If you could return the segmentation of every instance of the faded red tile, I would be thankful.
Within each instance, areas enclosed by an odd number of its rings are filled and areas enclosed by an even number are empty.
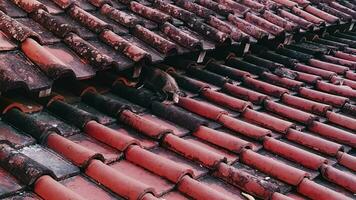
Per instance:
[[[111,165],[111,167],[126,174],[126,175],[143,183],[154,188],[155,193],[156,193],[160,196],[169,191],[173,189],[174,185],[167,180],[160,177],[150,172],[131,163],[127,161],[123,160],[124,161],[117,162]]]
[[[91,181],[84,177],[79,175],[80,176],[75,176],[61,181],[62,184],[71,190],[78,194],[79,194],[86,199],[91,200],[112,200],[117,199],[117,197],[108,192],[101,188],[101,186]]]
[[[106,163],[110,163],[118,160],[121,156],[121,152],[110,147],[94,139],[89,137],[82,134],[77,134],[67,138],[70,139],[70,140],[82,146],[92,150],[93,151],[101,154],[104,156],[105,160]]]

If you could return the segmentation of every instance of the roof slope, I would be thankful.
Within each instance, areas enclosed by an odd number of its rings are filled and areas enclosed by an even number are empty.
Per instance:
[[[351,19],[355,13],[353,1],[268,1],[180,1],[170,2],[124,1],[108,3],[104,1],[79,1],[75,4],[62,0],[16,0],[3,2],[0,25],[2,33],[0,45],[1,91],[7,91],[20,87],[27,87],[35,96],[9,92],[0,97],[1,120],[0,125],[0,199],[86,199],[95,200],[118,199],[259,199],[285,200],[318,199],[355,199],[356,187],[356,103],[356,36]],[[161,101],[155,92],[145,87],[138,89],[127,86],[128,81],[118,72],[129,68],[136,62],[148,62],[153,61],[152,65],[169,73],[187,95],[176,104]],[[235,41],[260,39],[259,43],[251,45],[250,51],[242,56],[237,56],[237,45],[211,52],[173,57],[175,46],[179,55],[197,48],[212,49],[217,43],[224,43],[228,34]],[[306,32],[294,36],[300,41],[291,43],[289,33]],[[226,29],[226,20],[240,29]],[[64,77],[74,77],[80,81],[68,79],[58,80]],[[52,83],[58,79],[52,93]],[[163,63],[156,63],[167,57]]]
[[[160,66],[168,70],[189,96],[181,98],[176,105],[158,101],[154,93],[146,88],[137,89],[126,86],[109,73],[103,80],[91,85],[75,82],[57,91],[64,97],[56,96],[41,101],[44,111],[26,115],[26,108],[10,99],[1,98],[6,112],[3,116],[0,153],[1,175],[0,195],[12,199],[20,197],[54,199],[59,193],[69,199],[158,199],[245,199],[247,194],[263,199],[354,199],[356,178],[355,174],[356,118],[354,101],[356,97],[353,54],[346,53],[354,48],[319,44],[319,39],[312,42],[302,42],[280,48],[276,51],[254,51],[242,58],[231,56],[224,60],[206,59],[203,66],[188,60],[172,61]],[[95,91],[108,91],[101,85],[109,82],[110,92],[103,93]],[[309,50],[307,55],[299,50],[305,47]],[[351,37],[355,32],[346,32]]]
[[[134,77],[140,73],[140,66],[133,63],[161,62],[165,57],[194,51],[211,50],[218,46],[235,45],[230,51],[236,51],[236,45],[251,40],[272,40],[287,43],[292,39],[290,33],[308,30],[317,30],[341,23],[349,26],[352,18],[356,16],[353,3],[345,1],[338,2],[333,1],[321,3],[315,0],[314,5],[308,1],[255,1],[205,0],[193,2],[186,0],[180,0],[173,3],[160,0],[150,1],[127,1],[93,0],[89,1],[47,0],[3,0],[1,8],[0,41],[0,55],[2,76],[0,80],[0,91],[3,92],[18,88],[23,88],[38,96],[49,96],[53,81],[65,77],[71,77],[81,80],[93,77],[98,71],[107,70],[118,72],[135,66]],[[348,26],[339,26],[345,28]]]

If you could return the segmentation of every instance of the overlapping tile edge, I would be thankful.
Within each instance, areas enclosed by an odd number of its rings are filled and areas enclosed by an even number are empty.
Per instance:
[[[355,91],[349,88],[336,86],[319,79],[329,80],[334,84],[344,84],[353,89],[354,85],[354,63],[345,60],[353,61],[352,48],[345,47],[335,55],[322,57],[327,61],[348,66],[351,70],[339,65],[332,65],[293,51],[310,51],[307,53],[317,55],[322,50],[330,51],[331,47],[342,48],[339,42],[325,44],[322,39],[315,39],[313,44],[304,43],[293,45],[277,50],[280,54],[299,59],[307,59],[307,65],[293,63],[295,61],[271,52],[260,54],[256,51],[258,57],[266,58],[293,68],[298,74],[295,80],[285,79],[270,73],[259,66],[269,66],[272,73],[276,73],[282,66],[249,56],[242,61],[232,56],[224,63],[234,68],[229,68],[216,61],[206,63],[206,71],[195,68],[186,68],[187,65],[171,64],[175,69],[183,68],[189,76],[214,84],[223,89],[225,94],[207,88],[212,87],[169,69],[182,88],[187,89],[194,93],[199,93],[200,97],[229,109],[229,114],[224,110],[195,98],[182,98],[178,105],[186,111],[155,102],[150,106],[152,95],[131,89],[117,83],[112,87],[120,96],[145,107],[156,115],[184,127],[192,132],[191,136],[214,146],[209,147],[188,137],[179,138],[156,122],[137,115],[121,103],[91,91],[81,92],[83,102],[105,113],[118,118],[119,121],[159,141],[162,147],[175,151],[190,160],[196,161],[209,169],[216,171],[210,175],[218,177],[250,194],[262,198],[287,199],[288,197],[274,191],[275,187],[267,184],[269,177],[261,181],[259,177],[230,165],[238,157],[212,149],[219,147],[238,154],[241,162],[270,176],[297,187],[287,193],[290,198],[303,198],[296,195],[294,189],[301,194],[313,199],[327,198],[344,199],[341,193],[334,192],[306,178],[308,169],[320,171],[326,179],[352,191],[355,182],[354,167],[355,158],[350,154],[339,152],[342,143],[347,151],[354,152],[354,117],[346,117],[343,113],[349,113],[354,116],[355,108],[353,102],[347,103],[355,97]],[[48,110],[92,137],[123,152],[126,160],[173,183],[177,183],[176,189],[191,197],[204,199],[211,198],[222,199],[232,197],[211,188],[182,174],[193,174],[190,170],[160,156],[156,162],[163,165],[154,165],[143,158],[157,159],[156,155],[135,145],[140,143],[110,130],[94,121],[95,117],[63,102],[56,100],[47,104]],[[52,126],[15,110],[9,109],[3,120],[34,137],[39,143],[44,144],[84,170],[85,174],[120,196],[133,198],[153,198],[160,195],[150,187],[136,181],[106,165],[106,157],[53,133],[57,131]],[[46,193],[48,186],[53,187],[53,191],[68,194],[68,198],[82,199],[77,194],[60,185],[53,179],[58,179],[51,171],[35,162],[24,167],[19,162],[10,162],[20,164],[4,167],[18,172],[19,180],[26,184],[32,184],[36,179],[35,192],[43,197],[50,194]],[[256,145],[231,135],[205,127],[206,121],[186,113],[187,110],[219,123],[225,128],[232,130],[262,143],[264,149],[258,154],[253,151]],[[29,163],[34,161],[4,145],[2,153],[5,165],[12,159]],[[332,166],[335,161],[324,165],[327,156],[336,157],[339,164],[351,168],[351,172],[343,172]],[[261,153],[267,151],[305,167],[293,167],[286,161],[274,161]],[[285,119],[301,124],[321,137],[295,129],[293,124]],[[227,95],[235,96],[263,106],[264,110],[258,112],[250,103]],[[330,122],[349,129],[345,130],[324,124],[322,118],[327,118]],[[225,75],[242,83],[242,88],[226,81]],[[131,193],[119,187],[123,180],[127,186],[132,186],[135,191]],[[336,94],[335,96],[309,89],[303,86],[303,82],[309,86],[313,85],[318,90]],[[284,140],[293,141],[292,145],[274,138],[283,135]],[[272,101],[262,94],[253,92],[250,88],[272,96]],[[329,111],[331,107],[325,104],[330,104],[336,108],[341,108],[341,112]],[[117,176],[114,183],[104,178],[100,175],[108,177]],[[321,154],[307,152],[304,147],[315,150]],[[33,169],[31,176],[24,174],[26,169]],[[241,114],[237,119],[233,117],[232,110]],[[289,90],[297,92],[300,97],[288,94]],[[68,146],[81,154],[66,151]],[[281,171],[270,170],[264,167],[275,167]],[[315,115],[321,116],[321,122],[317,122]],[[107,132],[109,139],[103,137],[102,132]],[[284,105],[274,102],[277,97]],[[261,160],[269,164],[261,167]],[[302,144],[303,148],[293,147],[297,144]],[[271,113],[276,115],[283,119],[274,118]],[[313,45],[320,50],[310,49]],[[28,123],[29,127],[23,126],[24,122]],[[162,166],[171,170],[161,170]],[[296,111],[293,107],[304,111]],[[252,181],[246,183],[245,178]],[[287,174],[295,172],[293,176]],[[51,175],[51,178],[43,174]]]

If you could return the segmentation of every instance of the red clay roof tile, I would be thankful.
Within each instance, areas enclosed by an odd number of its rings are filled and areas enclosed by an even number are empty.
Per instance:
[[[294,142],[310,148],[315,150],[316,151],[326,154],[326,155],[335,156],[337,155],[339,151],[343,149],[343,146],[339,144],[319,137],[305,133],[296,130],[290,129],[286,136],[287,139]]]
[[[279,115],[287,118],[291,120],[299,122],[305,124],[309,124],[318,119],[317,118],[317,117],[311,114],[298,110],[288,106],[271,101],[266,100],[264,104],[265,109]]]
[[[193,169],[187,168],[172,161],[163,157],[157,155],[139,147],[140,146],[132,146],[127,150],[125,155],[129,161],[146,169],[177,184],[184,176],[188,175],[193,176]]]
[[[340,193],[334,191],[328,188],[321,185],[317,184],[314,182],[307,179],[303,179],[303,180],[300,184],[297,189],[300,193],[310,198],[314,199],[318,198],[322,198],[343,199],[352,199],[344,195]]]
[[[258,140],[262,139],[266,136],[271,135],[271,131],[257,126],[238,119],[231,117],[227,115],[223,115],[219,118],[219,122],[225,127],[241,134]]]
[[[355,69],[356,37],[351,19],[356,16],[355,6],[348,1],[258,0],[233,1],[229,0],[167,1],[90,0],[86,1],[50,0],[6,0],[0,13],[2,19],[0,49],[0,90],[9,101],[0,97],[0,106],[3,113],[1,124],[0,143],[7,148],[0,148],[0,197],[39,199],[71,198],[82,199],[190,199],[243,199],[247,198],[284,199],[353,198],[355,187],[354,119],[356,112],[354,91],[356,87]],[[144,65],[151,65],[167,71],[187,95],[174,104],[170,102],[161,102],[158,92],[144,84],[143,88],[137,88],[142,82],[140,72]],[[49,96],[52,87],[64,97],[38,100],[45,106],[38,109],[35,105],[20,99],[33,100],[37,96]],[[35,172],[29,175],[28,168]],[[38,112],[29,115],[24,112]],[[99,77],[84,81],[95,76]]]
[[[343,144],[345,144],[349,145],[353,147],[356,145],[356,139],[355,135],[350,132],[345,131],[341,129],[328,125],[318,122],[314,122],[309,128],[309,130],[313,132],[323,136],[330,139],[334,140]]]
[[[34,192],[44,199],[48,199],[50,198],[55,200],[60,199],[68,200],[73,199],[84,200],[85,198],[80,196],[80,195],[67,188],[61,184],[57,182],[49,176],[41,176],[36,182],[34,188]]]
[[[93,182],[86,177],[81,175],[78,175],[61,181],[61,184],[78,194],[82,196],[86,199],[101,200],[99,199],[106,200],[111,200],[118,199],[119,197],[110,193],[106,191],[102,188],[101,187],[97,187],[96,183]]]
[[[307,177],[310,175],[308,173],[298,169],[282,163],[271,158],[269,158],[254,152],[250,150],[245,150],[245,151],[241,153],[241,162],[242,162],[248,165],[276,178],[289,184],[297,186],[298,185]]]

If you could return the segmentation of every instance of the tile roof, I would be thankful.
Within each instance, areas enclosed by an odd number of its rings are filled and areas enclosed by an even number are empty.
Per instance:
[[[259,0],[215,0],[139,1],[79,0],[0,0],[0,89],[3,94],[0,98],[0,199],[89,199],[93,200],[114,199],[270,199],[274,200],[305,199],[355,199],[356,189],[356,71],[356,33],[353,28],[356,9],[354,1]],[[147,86],[139,88],[131,87],[129,78],[140,76],[141,67],[148,64],[169,73],[187,95],[180,97],[178,103],[163,101]]]

